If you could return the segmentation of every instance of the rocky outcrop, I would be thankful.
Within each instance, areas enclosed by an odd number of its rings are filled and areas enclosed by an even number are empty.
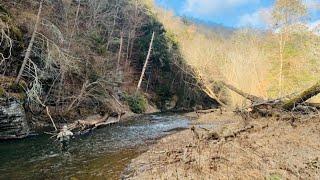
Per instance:
[[[0,140],[14,139],[18,139],[23,138],[29,135],[29,131],[30,131],[26,118],[25,111],[20,101],[14,98],[0,98]]]

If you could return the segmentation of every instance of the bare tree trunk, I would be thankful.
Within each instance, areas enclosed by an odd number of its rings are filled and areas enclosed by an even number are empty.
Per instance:
[[[246,93],[231,85],[221,81],[219,82],[221,83],[226,87],[236,93],[249,100],[253,102],[263,102],[264,100],[262,98]]]
[[[137,23],[138,9],[138,1],[136,0],[135,3],[135,9],[134,18],[133,29],[131,33],[130,32],[131,36],[131,39],[130,37],[131,41],[129,49],[130,47],[130,51],[128,55],[128,58],[131,59],[133,51],[134,44],[136,36],[136,32],[138,21]],[[130,66],[130,62],[131,62],[130,60],[129,64]]]
[[[120,43],[118,55],[117,65],[116,69],[116,73],[119,74],[120,66],[120,62],[122,54],[123,39],[123,32],[121,32],[120,35]]]
[[[39,25],[40,19],[40,17],[42,9],[43,0],[41,1],[40,2],[40,3],[37,16],[36,22],[32,36],[30,42],[26,51],[26,53],[21,67],[18,75],[15,81],[16,84],[18,84],[22,76],[23,72],[25,68],[25,66],[31,54],[31,51],[34,43],[37,30]]]
[[[132,38],[130,46],[129,59],[131,59],[133,52],[134,44],[136,39],[135,36],[135,31],[133,34],[133,38]],[[132,64],[131,63],[131,61],[129,61],[128,65]]]
[[[293,98],[286,101],[282,106],[285,109],[290,110],[294,108],[297,105],[302,103],[319,94],[320,92],[320,81],[316,83],[316,84],[304,91],[300,94]]]
[[[155,33],[154,31],[152,34],[152,37],[150,43],[148,52],[145,63],[143,67],[140,79],[137,87],[136,92],[137,93],[141,87],[142,81],[144,77],[144,76],[148,63],[151,53],[154,39]]]
[[[72,37],[73,39],[74,34],[76,34],[75,32],[77,28],[78,30],[78,18],[80,10],[81,1],[79,0],[78,3],[76,14],[75,20],[74,21],[74,25],[72,29],[69,42],[68,49],[70,49],[71,41]]]
[[[131,40],[131,30],[129,30],[128,35],[128,39],[126,53],[125,68],[126,71],[127,69],[127,68],[129,57],[130,46]]]
[[[73,107],[76,102],[82,98],[85,93],[89,83],[88,79],[87,81],[85,81],[82,87],[78,96],[71,102],[66,111],[67,112],[69,112]]]
[[[55,131],[59,131],[58,130],[51,115],[50,116],[50,112],[48,106],[44,107],[46,108],[46,112],[50,119],[52,123],[54,128],[55,128]]]
[[[202,88],[203,92],[204,92],[212,99],[219,103],[219,105],[224,106],[222,107],[227,107],[227,105],[220,100],[212,90],[203,83],[200,83],[200,87]]]
[[[279,46],[280,62],[280,67],[279,82],[279,97],[282,97],[283,90],[282,86],[283,88],[283,55],[285,44],[283,37],[283,33],[281,31],[280,34]]]
[[[106,47],[106,51],[110,50],[109,49],[110,44],[111,40],[114,30],[114,29],[116,25],[116,20],[118,16],[119,8],[120,7],[117,7],[116,12],[114,16],[113,23],[111,30],[111,32],[109,34]]]
[[[280,107],[287,110],[291,110],[296,106],[299,104],[303,103],[313,97],[319,94],[320,92],[320,81],[316,83],[316,84],[309,88],[304,91],[298,95],[288,100],[283,102],[279,101],[281,104],[278,106],[276,107]],[[262,102],[260,103],[267,102],[268,101],[265,101],[261,98],[244,92],[234,87],[223,82],[220,82],[224,85],[231,90],[242,96],[247,99],[255,103],[256,103]],[[277,101],[275,100],[270,100],[269,102],[273,101]]]

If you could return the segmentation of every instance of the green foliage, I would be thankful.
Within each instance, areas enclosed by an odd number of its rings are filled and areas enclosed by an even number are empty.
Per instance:
[[[9,16],[11,16],[9,12],[0,4],[0,12],[1,14],[5,14]]]
[[[90,39],[92,44],[92,49],[96,51],[95,52],[101,55],[106,55],[107,53],[106,44],[103,39],[104,39],[98,32],[94,32],[90,35]]]
[[[12,82],[9,86],[10,92],[17,93],[23,93],[24,91],[23,85],[19,83],[20,84],[17,84],[13,82],[13,84]]]
[[[170,41],[173,45],[177,46],[179,42],[178,41],[177,37],[173,32],[169,31],[166,32],[166,37],[168,41],[169,43]]]
[[[140,31],[144,32],[144,36],[141,37],[138,42],[137,52],[142,52],[138,54],[139,58],[139,66],[142,66],[145,60],[146,55],[148,51],[150,41],[152,33],[155,32],[155,38],[153,44],[153,48],[152,53],[150,58],[150,62],[151,62],[153,67],[156,67],[161,68],[161,71],[170,71],[170,60],[171,62],[173,58],[172,56],[173,54],[172,49],[172,45],[170,45],[167,37],[167,33],[164,28],[164,27],[155,17],[151,16],[150,17],[150,21],[145,24],[140,30]]]
[[[6,93],[6,92],[3,87],[0,86],[0,97],[5,97]]]
[[[145,96],[139,93],[131,95],[125,95],[125,98],[132,112],[139,114],[141,114],[145,112],[147,108],[147,99],[144,97]]]
[[[312,46],[320,40],[312,38],[316,36],[307,34],[303,32],[298,31],[293,33],[288,33],[289,37],[284,48],[283,71],[283,80],[282,89],[284,94],[289,94],[294,92],[301,91],[306,88],[317,82],[319,75],[319,67],[318,56]],[[263,47],[265,51],[269,53],[269,62],[271,66],[268,73],[268,77],[270,82],[268,86],[268,96],[273,98],[279,96],[279,85],[280,59],[277,51],[279,48],[276,41],[270,41],[271,42],[267,42]]]
[[[299,55],[299,50],[295,45],[295,43],[287,43],[286,47],[284,48],[284,52],[285,58],[287,58],[294,57]]]
[[[156,105],[161,109],[165,109],[165,103],[170,100],[171,100],[173,92],[172,91],[170,87],[170,83],[164,83],[160,86],[157,86],[155,91],[157,95],[156,101]]]
[[[17,26],[14,22],[14,20],[10,13],[0,4],[0,21],[2,21],[9,25],[9,30],[11,38],[15,38],[17,40],[21,41],[23,37],[23,33],[22,32]]]
[[[275,174],[271,174],[270,176],[265,179],[270,180],[282,180],[282,179],[281,175]]]
[[[142,27],[140,31],[144,32],[144,36],[140,37],[138,43],[137,52],[141,52],[139,56],[138,68],[142,67],[147,53],[151,37],[153,30],[155,33],[155,37],[153,45],[152,53],[150,59],[149,68],[146,72],[151,72],[150,80],[149,89],[156,93],[156,97],[153,100],[159,109],[166,109],[166,103],[172,99],[173,95],[177,95],[179,100],[179,101],[184,100],[188,101],[187,105],[192,100],[185,97],[188,96],[184,93],[185,89],[178,79],[181,79],[181,70],[176,68],[173,64],[183,66],[184,63],[179,49],[179,44],[178,37],[173,31],[169,31],[165,29],[163,25],[156,17],[150,16],[150,20],[146,25]]]

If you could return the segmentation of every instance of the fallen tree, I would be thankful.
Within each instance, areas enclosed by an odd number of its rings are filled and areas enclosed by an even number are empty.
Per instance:
[[[264,99],[250,94],[246,93],[235,87],[231,85],[221,81],[220,83],[229,89],[244,97],[249,100],[253,102],[263,102],[264,100]]]
[[[102,116],[104,117],[97,115],[99,116],[93,116],[83,120],[78,120],[73,123],[68,125],[68,130],[72,131],[75,135],[80,135],[85,134],[95,129],[107,126],[108,125],[114,124],[120,121],[121,116],[120,115],[117,117],[111,117],[108,115]]]
[[[285,110],[290,110],[294,108],[297,105],[305,102],[311,98],[319,94],[320,92],[320,81],[314,85],[293,98],[286,101],[282,104],[282,108],[287,109]],[[311,106],[312,106],[312,104],[308,104]]]
[[[264,100],[263,98],[246,93],[231,85],[224,82],[221,82],[225,87],[238,94],[246,99],[250,100],[252,105],[245,108],[245,112],[250,113],[257,113],[263,116],[282,116],[283,113],[290,112],[290,113],[294,112],[305,113],[315,112],[320,108],[319,104],[305,102],[320,93],[320,81],[315,84],[315,85],[292,97],[288,96],[279,98],[278,99]]]

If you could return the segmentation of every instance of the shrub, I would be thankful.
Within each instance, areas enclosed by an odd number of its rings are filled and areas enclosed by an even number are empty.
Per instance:
[[[0,85],[0,97],[5,97],[6,92]]]
[[[271,174],[270,176],[265,179],[270,180],[281,180],[282,178],[280,175],[276,174]]]
[[[13,82],[14,83],[11,83],[9,87],[10,91],[10,92],[17,93],[23,93],[24,91],[23,85],[19,83],[20,84],[17,84]]]
[[[141,94],[134,94],[132,95],[126,95],[126,100],[132,112],[139,114],[144,113],[146,111],[147,107],[147,101],[145,97]]]

